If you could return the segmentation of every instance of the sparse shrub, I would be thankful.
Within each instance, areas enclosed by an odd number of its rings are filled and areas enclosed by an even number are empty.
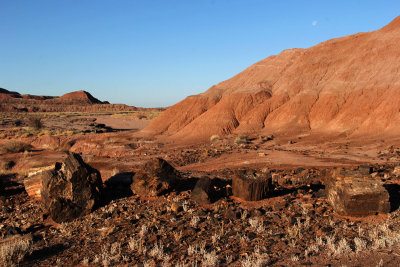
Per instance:
[[[264,256],[260,255],[256,253],[252,253],[252,254],[245,257],[241,260],[241,266],[244,267],[259,267],[264,266],[265,262]]]
[[[0,262],[2,266],[15,266],[23,260],[25,256],[29,254],[31,251],[32,240],[30,236],[21,236],[17,235],[12,237],[5,240],[1,241],[0,246]]]
[[[248,142],[248,137],[245,135],[240,135],[236,137],[234,141],[234,144],[238,145],[247,144]]]
[[[346,240],[346,238],[345,240],[344,238],[340,240],[336,249],[334,252],[335,255],[338,255],[350,252],[351,250],[351,249]]]
[[[204,253],[203,256],[202,262],[202,266],[217,266],[219,261],[215,251],[213,251],[209,253]]]
[[[194,216],[191,218],[190,225],[193,227],[197,227],[198,223],[200,222],[200,218],[198,216]]]
[[[147,233],[148,232],[148,228],[147,225],[143,224],[139,233],[140,238],[141,237],[144,237]]]
[[[164,245],[160,242],[159,244],[155,243],[153,248],[150,250],[149,254],[151,257],[156,258],[160,260],[164,258],[166,255],[164,253]]]
[[[358,253],[366,249],[367,247],[367,242],[364,240],[358,237],[355,237],[354,240],[355,248],[355,252]]]
[[[36,130],[39,130],[43,128],[43,126],[42,119],[39,117],[29,117],[27,122],[30,127]]]
[[[210,141],[213,142],[220,140],[220,136],[218,135],[213,135],[210,137]]]
[[[27,151],[32,148],[31,145],[27,144],[23,142],[17,141],[8,141],[10,142],[3,143],[3,144],[0,148],[0,152],[3,153],[18,153]]]
[[[232,255],[225,255],[225,258],[226,264],[230,264],[233,260],[233,259]]]
[[[183,231],[182,230],[178,232],[175,232],[173,233],[175,241],[178,242],[180,241],[183,235]]]

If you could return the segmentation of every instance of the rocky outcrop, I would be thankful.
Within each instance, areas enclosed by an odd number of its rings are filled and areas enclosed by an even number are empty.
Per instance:
[[[249,133],[258,133],[265,135],[272,133],[283,134],[313,133],[335,135],[378,135],[387,134],[397,135],[400,131],[400,114],[398,110],[400,103],[400,82],[399,67],[400,51],[397,46],[400,41],[400,16],[391,23],[378,31],[360,33],[327,41],[307,49],[293,49],[284,51],[278,55],[269,57],[251,66],[237,75],[212,87],[204,93],[196,96],[191,96],[171,107],[142,131],[149,134],[163,134],[176,141],[208,141],[212,135],[219,135]]]
[[[272,178],[270,173],[256,173],[252,171],[237,171],[233,177],[232,184],[232,189],[233,195],[241,199],[248,201],[257,201],[265,198],[271,194],[272,190]]]
[[[154,158],[146,163],[139,171],[135,173],[131,186],[132,192],[139,195],[144,196],[158,196],[170,191],[174,190],[180,176],[177,170],[173,167],[166,161],[160,158]]]
[[[382,182],[368,175],[366,170],[357,170],[353,171],[337,170],[327,182],[326,188],[327,194],[327,199],[337,213],[341,215],[354,216],[363,216],[374,215],[378,213],[389,213],[391,206],[389,200],[389,194]]]
[[[41,177],[42,182],[41,187],[41,198],[44,205],[53,220],[59,223],[64,222],[71,221],[78,217],[85,215],[91,212],[95,206],[99,204],[103,186],[100,174],[97,170],[92,168],[83,161],[81,157],[77,154],[72,153],[68,155],[63,163],[56,163],[54,169],[42,172]]]

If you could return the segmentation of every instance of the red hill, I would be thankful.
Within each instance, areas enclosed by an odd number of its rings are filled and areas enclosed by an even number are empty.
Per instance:
[[[177,140],[208,140],[211,135],[235,133],[282,133],[287,134],[306,133],[318,133],[355,135],[400,134],[400,16],[388,25],[377,31],[356,34],[327,41],[307,49],[296,49],[286,50],[276,56],[271,56],[251,66],[237,75],[212,87],[204,93],[189,97],[169,108],[148,126],[143,132],[153,134],[163,134]]]
[[[92,104],[101,104],[102,102],[96,98],[94,97],[88,92],[82,90],[80,91],[76,91],[65,94],[60,97],[60,99],[67,100],[73,100],[86,102]]]

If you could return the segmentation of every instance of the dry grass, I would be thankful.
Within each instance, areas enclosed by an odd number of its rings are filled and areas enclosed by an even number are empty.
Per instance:
[[[0,264],[3,266],[17,266],[24,258],[27,255],[31,252],[32,238],[30,235],[24,236],[16,235],[9,238],[0,241]]]

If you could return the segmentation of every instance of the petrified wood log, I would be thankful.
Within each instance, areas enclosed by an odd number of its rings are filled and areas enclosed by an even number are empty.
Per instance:
[[[42,172],[41,177],[42,182],[41,191],[41,196],[43,204],[48,211],[53,220],[59,223],[72,220],[76,218],[90,213],[95,206],[99,203],[103,186],[100,173],[95,169],[86,164],[78,154],[70,153],[62,164],[56,162],[54,169]]]
[[[41,193],[40,195],[41,187],[41,176],[40,174],[36,174],[36,175],[31,176],[24,179],[24,184],[25,190],[27,193],[32,199],[40,201],[41,199]]]
[[[233,178],[232,185],[233,195],[244,200],[249,201],[257,201],[265,198],[271,193],[272,189],[272,179],[270,173],[259,173],[251,172],[239,171],[235,173]]]
[[[39,201],[41,200],[41,178],[42,172],[50,170],[54,168],[53,166],[48,166],[46,167],[42,167],[34,169],[34,171],[30,172],[26,178],[24,180],[24,184],[25,190],[30,198]]]
[[[163,159],[159,158],[154,158],[147,162],[142,169],[141,169],[133,176],[133,180],[131,186],[132,192],[144,196],[158,196],[163,194],[174,189],[180,176],[178,171],[173,168],[168,162]]]
[[[327,200],[338,214],[350,216],[364,216],[373,215],[377,213],[386,213],[390,212],[389,192],[384,187],[382,182],[369,176],[359,177],[346,176],[348,173],[342,171],[338,173],[327,182]]]

